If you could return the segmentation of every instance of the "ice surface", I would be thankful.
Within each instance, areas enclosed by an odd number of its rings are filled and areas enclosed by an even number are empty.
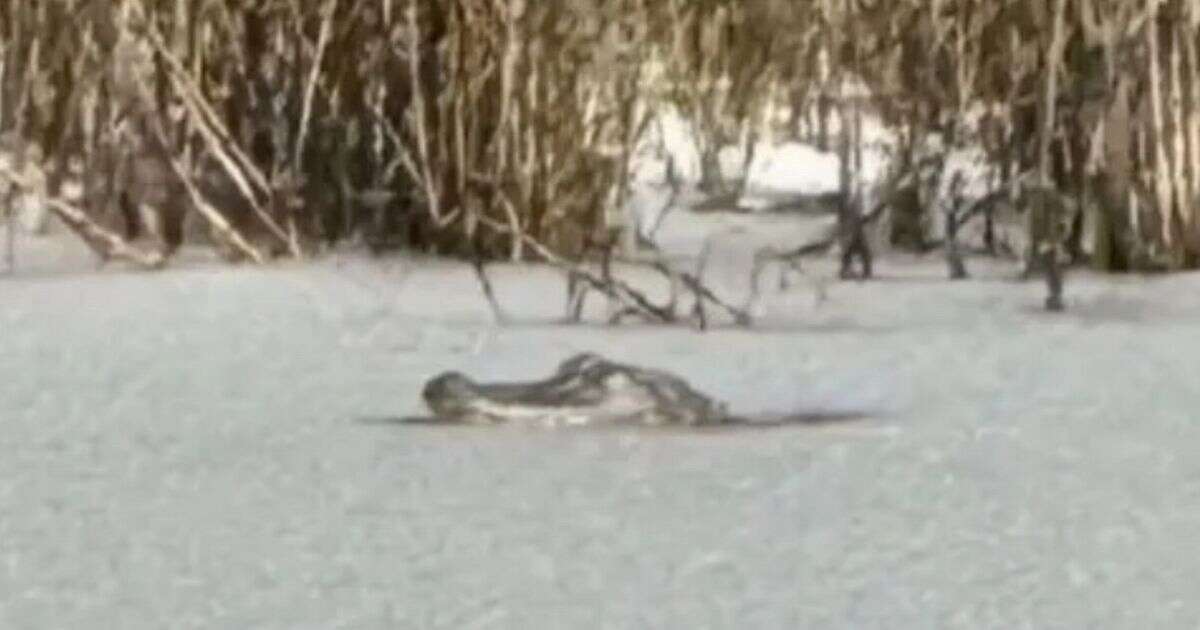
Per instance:
[[[77,244],[60,238],[21,241],[19,274],[0,278],[0,628],[47,628],[1191,628],[1200,622],[1195,586],[1200,583],[1200,415],[1200,275],[1116,279],[1077,272],[1068,275],[1066,314],[1041,313],[1042,286],[1015,282],[1013,267],[969,260],[975,280],[950,283],[939,260],[884,256],[877,282],[817,285],[834,272],[829,261],[816,262],[786,291],[768,290],[755,329],[562,326],[562,280],[543,268],[495,266],[496,291],[517,323],[497,328],[468,267],[426,259],[335,256],[313,264],[231,269],[205,262],[194,251],[165,273],[97,270]],[[401,426],[386,419],[420,413],[419,388],[434,373],[456,368],[480,379],[536,379],[579,350],[673,371],[740,410],[799,410],[841,421],[775,430],[705,432],[581,429],[557,431]],[[685,256],[716,231],[711,279],[725,291],[737,291],[752,246],[796,240],[821,228],[816,218],[680,213],[665,223],[665,246]]]

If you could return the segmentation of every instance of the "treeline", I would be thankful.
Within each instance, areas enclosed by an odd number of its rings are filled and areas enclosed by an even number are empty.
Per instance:
[[[182,237],[187,215],[230,257],[304,256],[345,239],[483,258],[575,258],[604,238],[628,185],[628,165],[655,114],[669,105],[694,126],[706,189],[725,186],[717,154],[738,143],[750,154],[783,109],[785,132],[843,146],[864,109],[877,114],[896,132],[895,172],[918,172],[934,152],[981,145],[1015,200],[1022,185],[1052,188],[1075,200],[1084,215],[1070,226],[1072,240],[1089,242],[1088,260],[1101,269],[1194,267],[1200,258],[1200,53],[1200,2],[1191,0],[524,0],[0,0],[0,129],[12,147],[34,147],[56,214],[100,251],[159,265]],[[137,222],[155,205],[164,243],[159,257],[126,248]],[[848,182],[854,182],[853,151],[842,150]],[[80,181],[81,195],[64,194],[70,181]],[[929,212],[941,202],[920,196]]]

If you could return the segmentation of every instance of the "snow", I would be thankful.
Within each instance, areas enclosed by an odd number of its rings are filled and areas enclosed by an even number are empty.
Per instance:
[[[1200,537],[1199,376],[1192,348],[1200,347],[1200,274],[1114,278],[1073,271],[1067,278],[1067,313],[1041,313],[1043,286],[1015,281],[1015,265],[971,259],[972,281],[948,282],[940,259],[885,255],[876,281],[832,282],[832,260],[815,261],[784,292],[771,280],[754,329],[721,325],[704,334],[681,328],[594,323],[562,324],[563,282],[547,269],[512,264],[491,268],[500,298],[514,323],[496,326],[468,267],[414,256],[376,259],[341,253],[313,263],[230,269],[192,250],[170,271],[147,273],[96,267],[77,243],[61,236],[21,240],[17,271],[0,282],[0,628],[1051,628],[1196,627]],[[398,425],[388,419],[422,413],[418,392],[425,379],[450,368],[486,380],[538,378],[579,350],[673,371],[740,411],[798,411],[831,420],[814,426],[738,431],[603,429],[536,430]],[[662,246],[685,259],[710,242],[710,280],[737,302],[754,247],[792,243],[825,228],[827,216],[697,214],[676,210],[664,221]]]
[[[756,189],[768,191],[785,191],[813,195],[838,192],[839,162],[837,154],[833,152],[823,152],[811,146],[798,143],[786,143],[755,162],[751,169],[752,176],[756,182]]]

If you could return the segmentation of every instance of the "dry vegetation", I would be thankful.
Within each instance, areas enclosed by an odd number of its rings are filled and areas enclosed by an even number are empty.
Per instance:
[[[185,235],[200,231],[229,258],[263,261],[275,256],[303,257],[347,238],[378,248],[402,246],[482,259],[546,259],[569,264],[611,237],[611,219],[627,188],[629,159],[656,111],[670,105],[694,126],[708,192],[728,195],[716,152],[736,142],[752,156],[781,106],[789,112],[787,132],[842,151],[845,243],[855,243],[863,221],[859,124],[865,111],[879,113],[898,134],[891,200],[912,189],[920,233],[948,207],[948,251],[959,223],[986,212],[937,197],[947,149],[972,144],[985,147],[1009,202],[1046,197],[1048,213],[1063,205],[1080,209],[1079,219],[1028,254],[1054,263],[1065,254],[1111,270],[1194,267],[1200,259],[1200,52],[1200,2],[1193,0],[586,0],[567,2],[516,0],[178,0],[3,0],[0,4],[0,130],[7,146],[44,173],[52,211],[101,254],[152,267],[164,264]],[[143,225],[159,236],[153,252],[129,244]],[[6,179],[32,187],[24,169],[5,168]],[[868,89],[846,93],[847,77]],[[831,138],[831,117],[846,131]]]

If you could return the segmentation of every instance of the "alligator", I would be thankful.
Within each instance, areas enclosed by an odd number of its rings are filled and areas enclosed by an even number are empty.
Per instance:
[[[517,423],[548,426],[612,424],[705,426],[746,422],[729,414],[727,405],[698,392],[684,380],[667,372],[614,362],[592,353],[581,353],[564,360],[549,378],[532,382],[476,383],[462,373],[454,371],[442,373],[429,380],[422,392],[424,401],[439,421],[475,424]]]

